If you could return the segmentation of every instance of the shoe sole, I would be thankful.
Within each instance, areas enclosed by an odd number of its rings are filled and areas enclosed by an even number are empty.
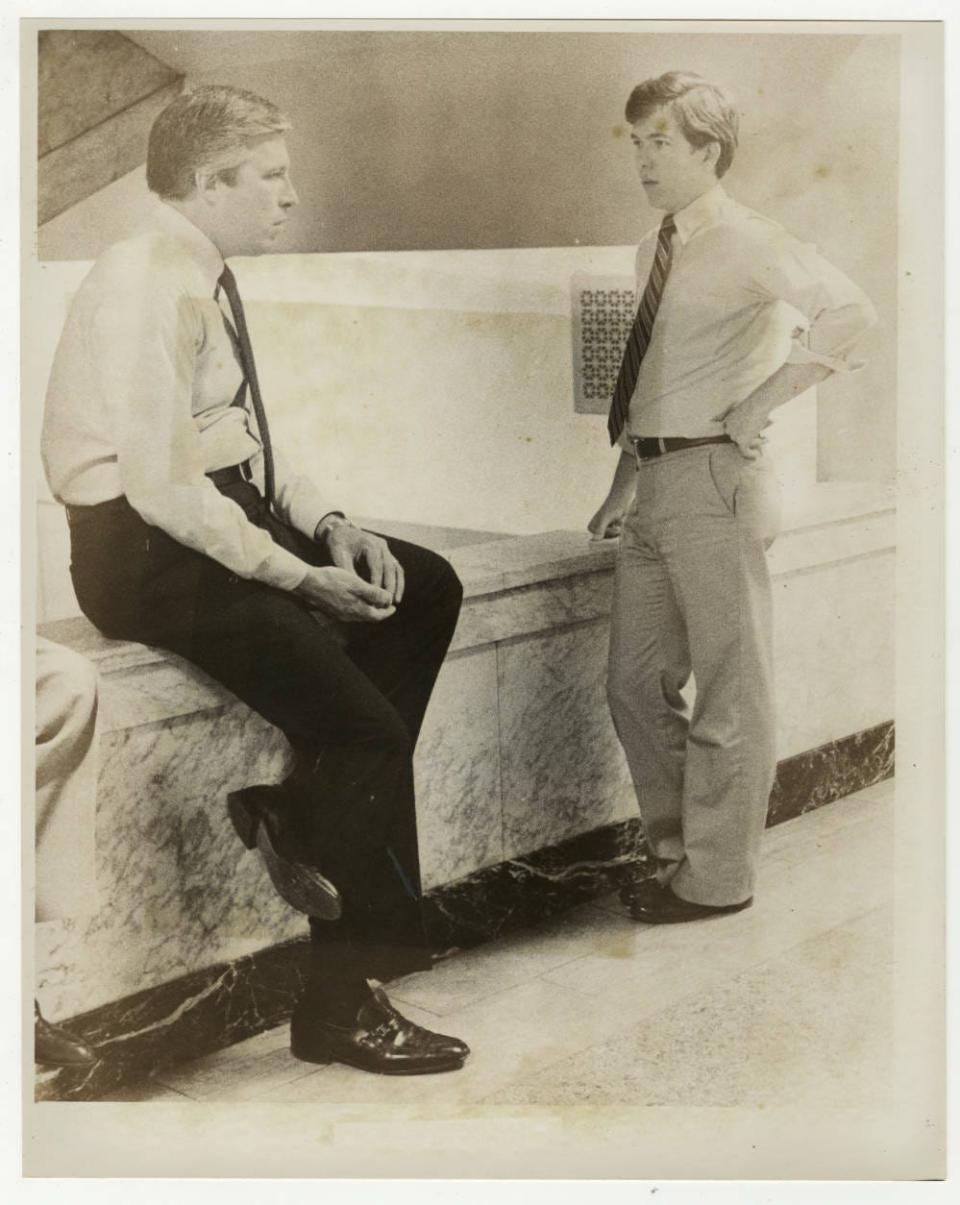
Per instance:
[[[658,916],[654,914],[646,915],[640,911],[631,911],[631,918],[639,923],[654,925],[689,923],[717,919],[722,917],[736,914],[745,910],[751,906],[751,901],[742,905],[734,906],[696,916],[676,916],[668,917]]]
[[[302,863],[292,862],[280,857],[273,846],[267,825],[262,822],[257,828],[256,845],[276,891],[292,908],[306,915],[325,920],[338,920],[342,912],[342,902],[336,887],[316,870]]]
[[[410,1068],[389,1067],[385,1068],[374,1067],[338,1054],[320,1053],[308,1053],[297,1047],[296,1043],[291,1043],[291,1052],[298,1060],[317,1065],[327,1065],[338,1063],[373,1074],[392,1076],[408,1076],[444,1073],[462,1069],[465,1059],[452,1059],[425,1066]]]
[[[292,862],[280,856],[273,845],[267,824],[261,823],[261,817],[247,802],[244,791],[229,793],[227,800],[228,815],[234,828],[245,847],[250,850],[258,849],[275,890],[288,905],[298,912],[325,920],[338,920],[342,912],[342,902],[336,887],[315,869],[302,863]]]

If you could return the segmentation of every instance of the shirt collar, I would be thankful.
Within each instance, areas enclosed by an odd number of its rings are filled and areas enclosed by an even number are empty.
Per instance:
[[[728,197],[721,185],[718,183],[674,215],[674,220],[678,238],[682,244],[686,244],[698,231],[719,219],[728,201]]]
[[[173,207],[161,201],[157,207],[157,224],[165,233],[169,234],[202,274],[204,284],[209,286],[209,293],[213,294],[225,266],[224,259],[214,244],[195,224]]]

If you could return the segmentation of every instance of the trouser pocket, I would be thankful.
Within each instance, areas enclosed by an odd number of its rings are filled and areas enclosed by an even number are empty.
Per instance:
[[[745,458],[735,444],[722,444],[712,449],[708,462],[710,476],[715,490],[724,506],[745,532],[757,537],[769,548],[779,533],[781,525],[781,504],[780,489],[772,462],[763,453],[755,459]]]

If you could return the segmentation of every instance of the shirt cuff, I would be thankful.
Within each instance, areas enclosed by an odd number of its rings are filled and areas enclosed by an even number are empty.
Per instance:
[[[330,502],[317,496],[315,490],[302,491],[307,497],[298,497],[296,492],[290,502],[287,518],[291,527],[313,540],[318,527],[327,516],[338,512]]]
[[[278,589],[290,592],[295,591],[302,583],[310,570],[310,566],[292,553],[277,544],[267,558],[253,575],[255,579]]]
[[[315,527],[311,538],[318,542],[322,540],[323,536],[327,533],[334,524],[329,521],[335,519],[340,519],[345,525],[354,526],[342,511],[331,511],[324,514]]]

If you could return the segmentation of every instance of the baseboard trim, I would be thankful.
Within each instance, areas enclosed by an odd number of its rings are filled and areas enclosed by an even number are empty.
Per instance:
[[[305,981],[308,941],[295,940],[173,980],[105,1005],[70,1020],[69,1027],[103,1052],[100,1061],[86,1071],[59,1070],[39,1073],[36,1090],[37,1100],[104,1100],[130,1082],[154,1076],[164,1067],[226,1047],[286,1021]],[[639,823],[630,819],[492,866],[430,892],[426,898],[430,935],[440,948],[474,946],[611,891],[644,864]],[[781,761],[770,802],[768,825],[781,823],[890,777],[894,771],[895,730],[892,720]]]

